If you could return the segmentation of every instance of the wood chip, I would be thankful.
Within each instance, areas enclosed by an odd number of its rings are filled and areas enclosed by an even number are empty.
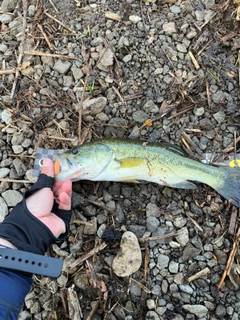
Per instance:
[[[108,19],[114,20],[116,21],[120,21],[121,19],[121,17],[119,15],[109,11],[106,11],[105,14],[105,18]]]

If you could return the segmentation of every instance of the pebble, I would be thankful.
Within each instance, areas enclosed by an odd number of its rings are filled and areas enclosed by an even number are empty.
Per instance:
[[[15,158],[13,161],[13,165],[19,177],[21,177],[25,174],[26,170],[26,168],[22,161],[18,158]]]
[[[198,319],[202,318],[206,316],[208,312],[208,309],[204,306],[199,304],[195,304],[189,305],[191,304],[186,304],[182,306],[183,309],[197,316]]]
[[[181,230],[180,228],[179,235],[176,236],[176,239],[178,243],[182,246],[185,246],[189,241],[189,234],[188,229],[187,227],[183,227]]]
[[[4,52],[3,53],[7,51],[8,47],[4,44],[0,44],[0,52]]]
[[[54,64],[53,69],[61,74],[66,74],[71,68],[72,64],[68,61],[63,61],[59,59],[58,59],[56,63]]]
[[[0,171],[0,178],[4,178],[9,174],[10,170],[11,169],[5,168],[1,168]]]
[[[160,271],[161,270],[168,267],[169,261],[169,259],[170,261],[169,256],[161,254],[158,257],[157,267]]]
[[[8,208],[6,204],[6,203],[2,197],[0,197],[0,224],[3,221],[8,213]]]
[[[9,14],[5,13],[5,14],[0,15],[0,22],[4,24],[7,24],[11,22],[13,18],[13,16]]]
[[[154,102],[155,101],[149,100],[143,105],[143,108],[146,113],[150,113],[155,114],[159,112],[159,108],[158,107]],[[156,73],[156,70],[155,71]]]
[[[171,22],[163,24],[163,31],[166,33],[171,33],[169,34],[176,33],[177,33],[177,30],[175,22]]]
[[[100,64],[105,67],[108,67],[113,65],[114,53],[111,48],[106,48],[108,49],[103,49],[100,53],[101,61],[100,59]]]
[[[4,192],[3,191],[2,196],[6,203],[8,207],[13,207],[22,200],[22,195],[19,191],[15,190],[8,190]]]
[[[88,100],[83,102],[82,107],[82,111],[84,116],[89,115],[95,115],[103,111],[106,106],[107,102],[107,99],[108,98],[99,96],[99,97]],[[76,111],[78,111],[78,109],[79,105],[76,106]]]
[[[159,316],[158,315],[155,311],[148,311],[146,315],[146,316],[145,320],[160,320]]]
[[[30,5],[28,8],[28,14],[31,18],[32,17],[34,16],[36,7],[34,5]]]
[[[213,113],[213,118],[219,123],[223,123],[226,117],[226,116],[225,112],[221,111],[218,112],[214,114]]]
[[[1,113],[1,117],[2,121],[6,123],[6,124],[10,124],[12,121],[12,115],[9,111],[5,109],[5,111],[4,109]]]
[[[135,24],[142,20],[142,18],[138,16],[134,15],[130,15],[132,16],[129,16],[129,21],[133,23],[134,24]]]
[[[170,272],[175,274],[178,273],[179,268],[179,264],[178,263],[174,261],[170,261],[169,266],[170,267],[168,267]]]
[[[23,149],[22,145],[12,145],[13,152],[16,154],[18,154],[22,153],[24,149]]]
[[[147,307],[150,311],[151,310],[155,309],[156,307],[155,301],[153,299],[149,299],[146,301]]]
[[[160,217],[160,209],[156,204],[152,203],[148,203],[146,207],[146,216],[148,217],[152,216],[154,217],[158,217],[156,218]]]
[[[146,226],[149,231],[152,232],[156,231],[160,223],[160,221],[155,217],[151,216],[147,218],[146,222]]]
[[[120,245],[120,249],[116,257],[114,258],[112,266],[114,272],[117,276],[121,277],[125,277],[129,276],[135,272],[140,268],[142,261],[142,257],[140,248],[137,237],[131,232],[127,231],[123,234]]]
[[[148,114],[141,110],[136,110],[138,111],[133,112],[132,116],[133,116],[134,121],[138,122],[143,123],[149,118],[149,115]]]
[[[16,7],[18,0],[3,0],[1,6],[2,11],[5,12],[10,12],[14,11],[14,10]]]

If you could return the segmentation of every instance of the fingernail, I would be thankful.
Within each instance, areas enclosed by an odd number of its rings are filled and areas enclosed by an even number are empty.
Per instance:
[[[53,163],[51,159],[47,158],[44,158],[42,162],[44,167],[51,166],[52,166]]]

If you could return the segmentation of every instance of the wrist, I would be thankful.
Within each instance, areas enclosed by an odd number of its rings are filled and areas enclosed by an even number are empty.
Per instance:
[[[0,245],[6,246],[6,247],[14,249],[19,249],[15,246],[10,242],[9,241],[2,238],[0,238]]]

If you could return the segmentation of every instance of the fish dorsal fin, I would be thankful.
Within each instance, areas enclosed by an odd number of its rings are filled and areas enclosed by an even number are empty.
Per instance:
[[[186,151],[182,148],[179,146],[174,145],[170,143],[161,142],[159,143],[161,147],[166,149],[177,154],[181,156],[188,157],[188,155]]]

